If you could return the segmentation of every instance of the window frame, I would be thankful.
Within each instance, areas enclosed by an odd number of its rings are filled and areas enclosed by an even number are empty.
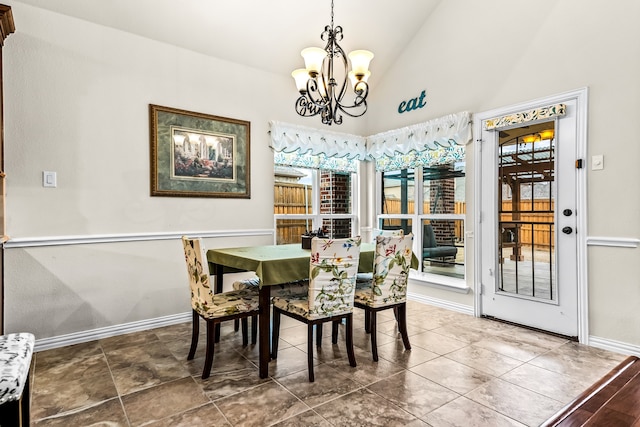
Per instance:
[[[293,166],[289,166],[298,169],[307,169],[312,171],[311,176],[312,181],[311,185],[312,211],[310,214],[274,214],[274,231],[273,244],[277,245],[277,226],[278,220],[296,219],[311,220],[312,224],[311,230],[317,230],[322,227],[324,220],[347,219],[351,219],[351,236],[359,235],[360,224],[358,215],[359,209],[359,194],[361,166],[359,161],[357,167],[357,172],[348,172],[332,171],[327,169],[307,168]],[[351,176],[350,182],[351,204],[350,214],[346,214],[320,213],[320,208],[321,202],[320,195],[321,171],[330,171],[336,173],[349,173]]]
[[[413,247],[414,253],[419,254],[420,266],[417,270],[411,269],[410,278],[419,283],[464,293],[468,293],[470,289],[467,285],[468,270],[468,261],[466,257],[468,247],[466,238],[464,239],[465,263],[463,279],[424,271],[424,265],[422,261],[422,252],[423,240],[422,225],[424,220],[463,220],[463,236],[467,236],[467,214],[433,214],[424,212],[424,181],[423,166],[413,167],[414,177],[413,191],[414,209],[414,214],[382,214],[382,188],[384,184],[381,171],[375,170],[375,209],[376,227],[380,227],[381,221],[385,219],[411,219],[411,225],[414,236],[414,242]],[[465,170],[467,161],[465,155]],[[465,173],[465,183],[467,178]],[[467,190],[465,185],[465,195]]]

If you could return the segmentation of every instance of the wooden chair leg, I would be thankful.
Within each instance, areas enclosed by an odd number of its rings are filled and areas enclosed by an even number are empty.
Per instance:
[[[333,321],[332,324],[332,344],[337,344],[338,336],[338,329],[341,322],[339,321]]]
[[[28,427],[31,425],[30,422],[30,376],[31,375],[27,374],[22,396],[21,401],[22,409],[21,407],[22,415],[22,426]]]
[[[366,333],[370,333],[371,332],[370,323],[371,319],[369,310],[365,310],[365,331]]]
[[[401,334],[405,350],[411,350],[411,346],[409,341],[407,329],[406,314],[406,304],[403,304],[397,307],[398,317],[398,325],[400,334]]]
[[[216,328],[217,324],[210,320],[207,320],[206,330],[207,339],[206,350],[205,363],[202,376],[202,379],[205,379],[209,377],[212,366],[215,346],[215,336]]]
[[[29,425],[20,423],[21,413],[21,403],[22,399],[18,400],[3,403],[0,407],[0,420],[2,420],[2,426],[25,426]]]
[[[377,314],[375,310],[370,310],[370,314],[371,320],[370,324],[371,334],[371,345],[372,351],[373,361],[378,361],[377,345],[377,317],[376,319]]]
[[[353,343],[353,319],[351,313],[346,316],[346,342],[348,358],[351,367],[357,367],[356,363],[354,350]]]
[[[221,324],[219,323],[218,322],[215,326],[215,342],[218,343],[220,339],[221,333]]]
[[[322,342],[323,329],[323,325],[322,323],[318,323],[316,326],[316,345],[321,348]]]
[[[242,331],[242,338],[243,346],[247,346],[248,344],[248,319],[249,318],[245,317],[241,319]]]
[[[309,322],[308,327],[308,356],[307,354],[308,359],[308,363],[309,381],[314,382],[313,358],[313,324]],[[321,327],[316,329],[316,334],[321,334]],[[316,326],[321,326],[322,324],[320,323]]]
[[[272,323],[272,332],[271,336],[272,340],[271,347],[271,359],[277,359],[278,346],[280,325],[280,318],[281,314],[279,310],[275,306],[273,310]]]
[[[199,316],[195,310],[192,310],[192,336],[190,348],[188,355],[187,360],[191,360],[194,358],[197,347],[199,334]]]
[[[258,316],[252,316],[251,323],[252,329],[251,334],[252,332],[252,344],[256,345],[257,341],[258,329]]]

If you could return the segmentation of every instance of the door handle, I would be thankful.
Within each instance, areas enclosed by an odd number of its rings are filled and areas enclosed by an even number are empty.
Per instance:
[[[562,232],[566,234],[571,234],[573,231],[572,227],[566,226],[562,228]]]

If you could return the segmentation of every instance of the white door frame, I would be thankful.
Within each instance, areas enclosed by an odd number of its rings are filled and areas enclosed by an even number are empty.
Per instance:
[[[526,111],[576,99],[576,160],[582,159],[582,169],[577,170],[576,179],[576,212],[580,213],[576,217],[577,258],[577,282],[578,338],[580,343],[588,344],[588,282],[587,259],[587,133],[588,107],[588,87],[577,90],[554,95],[522,103],[495,109],[479,113],[473,114],[473,133],[475,138],[474,151],[474,199],[479,202],[475,203],[474,222],[475,237],[474,242],[474,254],[480,254],[482,238],[480,221],[482,216],[481,205],[480,201],[482,196],[481,181],[481,148],[482,122],[487,119]],[[474,313],[477,318],[482,315],[481,274],[482,266],[478,255],[474,261]]]

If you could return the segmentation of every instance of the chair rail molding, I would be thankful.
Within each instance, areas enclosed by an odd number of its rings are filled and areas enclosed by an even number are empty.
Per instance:
[[[143,233],[119,234],[84,235],[32,237],[18,238],[10,238],[4,245],[4,249],[30,247],[73,245],[104,243],[113,243],[179,239],[183,236],[189,236],[207,238],[238,237],[257,236],[274,236],[274,229],[255,229],[253,230],[217,230],[195,231],[169,232]]]
[[[605,246],[609,247],[632,248],[637,248],[640,244],[640,239],[636,238],[607,237],[595,236],[588,236],[586,240],[588,246]]]

